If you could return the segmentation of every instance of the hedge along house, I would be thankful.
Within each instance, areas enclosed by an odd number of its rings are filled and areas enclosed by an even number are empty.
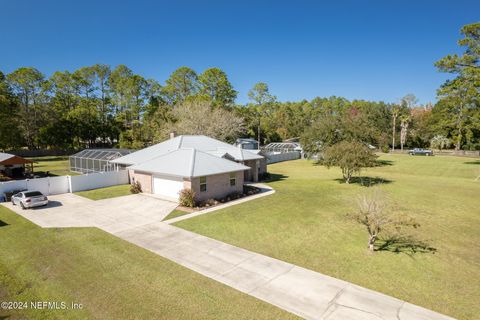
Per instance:
[[[19,178],[24,176],[25,170],[25,165],[30,165],[30,172],[33,173],[33,161],[28,159],[23,158],[12,154],[4,153],[0,153],[0,176],[5,176],[11,178]]]
[[[258,181],[258,176],[266,171],[266,162],[263,156],[254,153],[205,136],[195,135],[173,137],[163,142],[111,161],[111,163],[126,166],[129,172],[131,182],[137,181],[141,184],[143,192],[157,194],[166,198],[177,201],[179,191],[185,188],[194,190],[196,194],[196,199],[200,201],[213,198],[220,198],[234,192],[242,192],[244,181]]]

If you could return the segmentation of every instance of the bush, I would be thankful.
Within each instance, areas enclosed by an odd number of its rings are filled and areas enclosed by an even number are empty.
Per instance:
[[[181,206],[193,208],[196,204],[195,197],[195,192],[191,189],[182,189],[179,193],[179,202]]]
[[[259,193],[261,190],[258,188],[253,186],[245,185],[243,187],[243,194],[247,195],[251,195]]]
[[[384,145],[383,147],[382,145],[381,151],[384,153],[389,153],[390,151],[390,149],[388,145]]]
[[[130,192],[133,194],[137,194],[142,192],[142,188],[140,182],[137,181],[132,184],[131,183]]]

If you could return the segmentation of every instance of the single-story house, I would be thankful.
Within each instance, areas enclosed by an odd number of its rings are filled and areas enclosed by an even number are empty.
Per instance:
[[[203,135],[181,135],[170,139],[163,142],[113,160],[110,163],[126,166],[130,177],[131,182],[140,182],[143,192],[156,194],[169,199],[177,201],[179,191],[186,188],[195,191],[197,200],[201,201],[214,198],[220,198],[234,192],[242,192],[244,181],[258,181],[258,177],[266,171],[266,159],[260,155]]]
[[[0,153],[0,175],[11,177],[22,177],[25,172],[25,165],[30,165],[30,171],[33,172],[33,161],[28,159],[22,158],[22,157],[7,153]]]

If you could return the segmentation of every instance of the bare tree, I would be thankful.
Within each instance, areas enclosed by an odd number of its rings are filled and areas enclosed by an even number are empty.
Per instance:
[[[177,121],[174,125],[174,129],[180,134],[199,134],[206,135],[224,141],[233,141],[245,132],[245,128],[244,119],[235,115],[233,112],[220,108],[212,108],[211,103],[207,101],[189,101],[176,106],[174,110],[174,115]]]
[[[451,144],[451,140],[442,135],[435,135],[431,140],[430,142],[431,148],[437,149],[441,152],[443,149],[448,148],[449,148]]]
[[[396,212],[389,204],[384,194],[378,188],[374,187],[370,192],[364,194],[358,198],[358,211],[351,215],[358,222],[365,226],[369,234],[368,241],[368,249],[373,252],[375,243],[378,239],[380,233],[388,231],[400,232],[402,227],[406,227],[407,226],[416,228],[420,225],[412,218],[405,214],[394,213]]]

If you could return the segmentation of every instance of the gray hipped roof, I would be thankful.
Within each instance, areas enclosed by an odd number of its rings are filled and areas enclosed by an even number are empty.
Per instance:
[[[110,162],[128,165],[133,165],[143,163],[147,161],[166,154],[176,150],[185,149],[195,149],[216,156],[227,153],[237,161],[253,160],[258,159],[262,159],[263,157],[244,149],[239,148],[213,138],[201,135],[183,135],[174,138],[124,156],[111,161]]]
[[[175,150],[163,155],[144,162],[129,167],[129,169],[145,172],[179,177],[190,178],[213,175],[217,174],[249,170],[250,168],[246,166],[191,148],[187,149],[181,149]]]

